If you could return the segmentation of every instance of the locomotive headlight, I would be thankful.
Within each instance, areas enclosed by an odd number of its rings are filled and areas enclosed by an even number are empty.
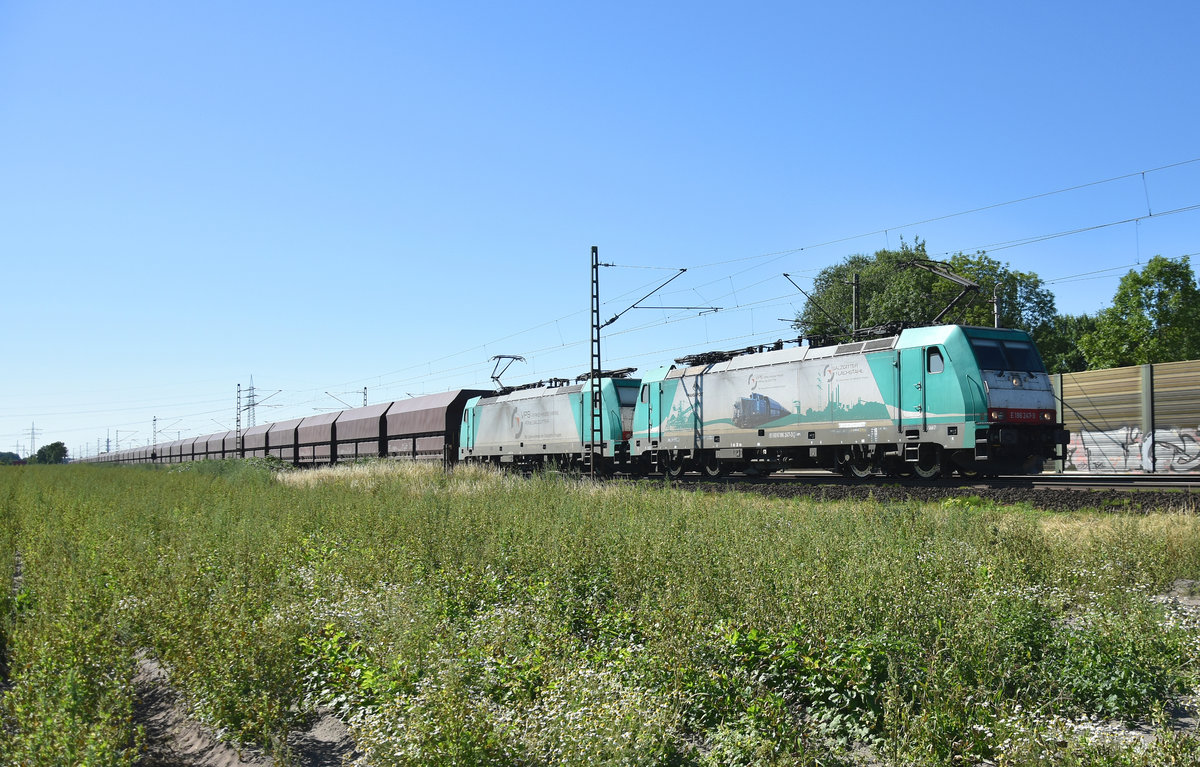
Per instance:
[[[1002,410],[994,409],[989,411],[988,415],[989,421],[1000,421],[1004,420],[1005,413]]]
[[[1054,411],[1044,410],[1041,415],[1043,421],[1050,422],[1054,419]]]
[[[1015,387],[1021,387],[1023,384],[1022,380],[1019,376],[1015,375],[1010,378],[1011,384]]]

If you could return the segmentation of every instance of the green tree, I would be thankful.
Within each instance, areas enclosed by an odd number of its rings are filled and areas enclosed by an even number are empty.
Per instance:
[[[20,456],[16,453],[10,452],[0,452],[0,465],[10,465],[20,460]]]
[[[68,452],[66,446],[60,441],[39,447],[33,462],[40,464],[57,464],[66,462]]]
[[[1081,337],[1079,344],[1090,368],[1106,368],[1200,358],[1200,292],[1187,257],[1176,260],[1155,256],[1139,271],[1130,271],[1121,280],[1111,306],[1098,314],[1095,329]]]
[[[1057,314],[1049,321],[1038,328],[1034,334],[1034,340],[1050,373],[1066,373],[1082,371],[1088,369],[1087,360],[1080,346],[1081,339],[1086,334],[1094,331],[1098,325],[1096,316],[1086,314],[1076,315]]]
[[[806,334],[836,336],[851,325],[853,274],[860,274],[860,328],[900,321],[913,325],[929,324],[962,290],[961,286],[925,270],[904,265],[913,260],[928,260],[925,243],[918,239],[913,246],[902,242],[900,250],[879,250],[873,256],[851,255],[841,263],[821,270],[814,280],[814,287],[796,323]],[[991,326],[993,322],[992,296],[998,298],[1000,326],[1034,331],[1050,322],[1055,314],[1054,297],[1036,274],[1014,271],[1006,265],[981,252],[971,255],[957,253],[945,264],[950,271],[974,281],[981,287],[977,295],[964,297],[941,321],[946,323]]]

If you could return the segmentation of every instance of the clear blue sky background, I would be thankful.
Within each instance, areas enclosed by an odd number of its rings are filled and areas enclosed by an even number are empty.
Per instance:
[[[1200,204],[1200,60],[1195,56],[1200,4],[1193,2],[842,3],[592,3],[0,2],[0,256],[3,260],[4,373],[0,380],[0,451],[61,439],[74,455],[120,433],[121,447],[149,442],[155,415],[166,439],[232,429],[238,382],[273,396],[255,413],[259,422],[300,416],[360,402],[364,385],[372,402],[487,383],[493,354],[522,354],[505,382],[578,374],[588,368],[589,247],[614,264],[690,269],[652,303],[721,306],[722,312],[632,311],[606,331],[606,365],[650,368],[682,354],[791,337],[785,322],[804,302],[780,274],[804,280],[848,255],[924,238],[932,255],[979,249],[1050,282],[1061,312],[1092,312],[1106,305],[1129,264],[1200,252],[1200,211],[1170,212]],[[606,316],[618,312],[672,272],[606,268],[601,277]],[[947,215],[1105,180],[1118,179],[965,215]],[[1079,228],[1091,231],[1027,244],[1005,245]]]

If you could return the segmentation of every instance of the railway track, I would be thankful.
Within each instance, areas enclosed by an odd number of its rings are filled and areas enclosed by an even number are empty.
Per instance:
[[[972,478],[953,477],[928,480],[911,477],[878,476],[865,479],[848,478],[823,470],[787,470],[762,478],[735,475],[716,481],[742,483],[776,483],[788,481],[820,485],[837,485],[875,487],[882,486],[896,486],[924,488],[969,488],[981,490],[1008,488],[1137,491],[1174,491],[1188,493],[1200,493],[1200,474],[1191,475],[1173,474],[1160,475],[1070,474],[1047,474],[1023,476]],[[686,481],[709,481],[690,477]]]
[[[1174,475],[1100,475],[1050,474],[1021,477],[984,478],[947,478],[930,481],[911,478],[880,477],[863,480],[847,478],[821,471],[786,471],[763,478],[732,476],[717,480],[685,479],[677,484],[703,492],[741,491],[776,497],[809,498],[824,501],[874,500],[884,502],[903,502],[914,501],[938,503],[954,499],[971,504],[986,500],[1003,505],[1027,505],[1035,508],[1061,511],[1094,510],[1141,512],[1159,511],[1200,513],[1200,476]]]
[[[1042,489],[1098,490],[1135,491],[1168,491],[1188,493],[1200,493],[1200,475],[1147,475],[1048,474],[1019,478],[997,478],[988,480],[987,487],[1028,487]]]

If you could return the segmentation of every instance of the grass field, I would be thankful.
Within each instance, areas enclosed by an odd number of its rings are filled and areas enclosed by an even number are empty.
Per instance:
[[[6,765],[131,765],[143,743],[134,717],[132,676],[140,653],[158,658],[198,716],[239,740],[263,744],[286,762],[285,734],[322,706],[338,710],[371,765],[732,764],[1124,765],[1200,764],[1200,741],[1167,728],[1167,703],[1200,687],[1200,616],[1154,598],[1178,579],[1200,579],[1200,518],[1186,515],[1055,515],[959,500],[936,505],[825,504],[679,491],[659,482],[598,485],[554,474],[526,479],[484,472],[377,463],[329,471],[277,473],[262,465],[213,462],[169,470],[132,467],[16,467],[0,471],[0,571],[15,576],[0,592],[4,687],[0,700],[0,752]],[[1093,735],[1082,721],[1137,720],[1159,723],[1149,746]]]

